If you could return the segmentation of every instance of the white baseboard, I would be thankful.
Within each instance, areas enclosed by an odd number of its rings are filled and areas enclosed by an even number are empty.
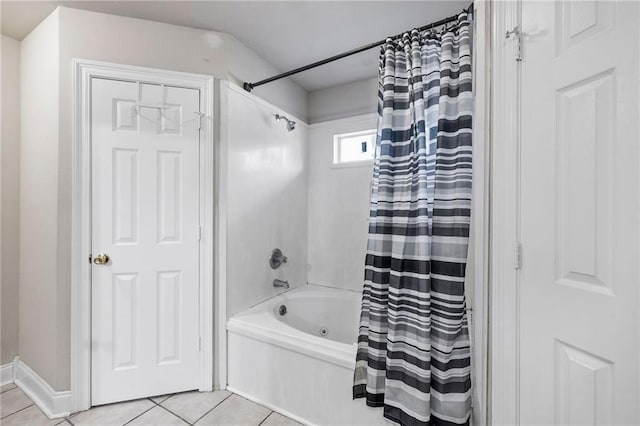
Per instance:
[[[20,360],[14,362],[15,383],[50,419],[66,417],[70,414],[71,400],[71,395],[70,391],[56,391],[36,373]]]
[[[12,362],[0,366],[0,386],[3,386],[10,383],[14,382],[14,362]]]

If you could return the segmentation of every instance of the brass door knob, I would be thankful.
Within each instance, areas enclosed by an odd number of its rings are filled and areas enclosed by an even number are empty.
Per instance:
[[[103,265],[108,263],[109,261],[109,256],[106,254],[98,254],[94,259],[94,263],[98,265]]]

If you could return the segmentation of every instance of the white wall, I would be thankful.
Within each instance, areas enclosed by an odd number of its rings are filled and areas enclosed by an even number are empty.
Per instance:
[[[59,54],[58,32],[59,26],[59,15],[56,10],[40,24],[21,44],[21,142],[20,165],[20,280],[19,299],[19,348],[21,359],[35,371],[55,389],[65,389],[68,385],[68,365],[60,367],[60,353],[68,353],[68,323],[61,319],[69,305],[64,292],[60,293],[61,284],[58,280],[59,264],[58,240],[59,142],[58,136],[59,124],[58,104]]]
[[[365,254],[367,242],[370,181],[372,177],[373,165],[346,167],[332,167],[333,159],[333,135],[338,134],[366,130],[376,129],[376,116],[371,114],[310,125],[309,133],[309,185],[308,192],[309,226],[308,283],[361,291],[363,283]]]
[[[252,52],[225,34],[63,7],[59,7],[25,39],[22,45],[22,85],[23,91],[21,183],[22,221],[21,225],[20,356],[29,366],[56,390],[69,389],[71,233],[72,109],[73,82],[72,59],[79,58],[203,74],[226,80],[231,72],[238,74],[237,68],[250,65],[252,73],[248,77],[272,73],[274,69]],[[264,96],[274,96],[274,101],[300,109],[306,115],[306,93],[291,81],[283,83],[286,90],[277,93],[265,91]],[[38,263],[38,268],[33,267],[34,258]]]
[[[376,114],[367,114],[359,116],[329,121],[310,125],[309,134],[309,187],[308,191],[309,215],[309,225],[308,234],[309,242],[308,261],[309,265],[308,278],[309,283],[361,291],[363,281],[365,252],[367,243],[370,181],[372,177],[373,166],[333,167],[333,136],[337,134],[376,129]],[[466,293],[468,307],[473,305],[474,282],[473,278],[474,264],[474,237],[472,229],[467,270]]]
[[[377,113],[377,106],[378,78],[372,78],[316,91],[310,92],[308,99],[308,115],[310,124],[316,123],[324,121],[373,113]]]
[[[1,213],[0,224],[1,246],[0,277],[1,323],[0,364],[10,363],[18,353],[19,245],[19,229],[20,139],[20,42],[3,35],[0,48],[1,78],[0,92],[1,96],[0,122],[1,126],[1,169]]]
[[[71,225],[72,117],[72,58],[80,58],[206,74],[222,77],[226,76],[226,53],[222,37],[216,33],[147,21],[60,7],[33,31],[22,43],[23,128],[21,197],[22,201],[21,251],[20,358],[56,390],[69,389]],[[38,268],[33,267],[33,259],[38,259]]]
[[[220,183],[224,188],[227,222],[226,260],[227,314],[231,316],[282,291],[272,286],[274,278],[288,280],[292,288],[306,284],[307,240],[307,125],[298,118],[278,109],[235,86],[231,86],[222,93],[223,100],[221,126],[223,134],[221,138],[226,156],[225,172]],[[269,267],[268,258],[272,249],[279,247],[288,258],[288,262],[275,271]],[[283,114],[298,122],[295,131],[288,132],[283,122],[275,122],[275,113]]]
[[[58,275],[59,291],[64,300],[64,307],[58,322],[64,347],[58,357],[58,373],[61,377],[61,390],[68,389],[69,371],[70,320],[69,316],[71,248],[71,223],[72,119],[72,58],[78,58],[210,75],[224,79],[227,71],[227,55],[223,34],[161,23],[63,7],[59,7],[60,21],[60,47],[59,64],[60,70],[59,135],[60,145],[58,170],[59,174],[58,199],[59,222],[58,255],[59,271]]]

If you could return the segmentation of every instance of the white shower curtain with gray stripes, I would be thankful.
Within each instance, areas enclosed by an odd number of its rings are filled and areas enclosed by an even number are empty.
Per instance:
[[[398,40],[389,39],[382,49],[379,82],[378,133],[371,199],[369,231],[358,345],[353,391],[354,398],[365,398],[368,406],[383,407],[384,417],[402,425],[435,425],[468,424],[471,411],[470,344],[465,306],[464,286],[471,210],[472,154],[472,113],[473,109],[470,20],[463,12],[454,26],[437,33],[414,31]]]

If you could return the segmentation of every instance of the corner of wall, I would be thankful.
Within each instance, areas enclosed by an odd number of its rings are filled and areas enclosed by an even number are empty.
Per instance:
[[[275,75],[281,72],[258,54],[233,36],[225,34],[225,43],[227,47],[228,63],[228,80],[242,88],[243,82],[255,82]],[[257,88],[252,91],[253,94],[284,110],[291,112],[308,122],[308,94],[306,90],[290,79],[282,79]]]
[[[1,56],[1,113],[0,119],[2,131],[0,156],[1,214],[0,218],[1,256],[0,299],[2,303],[0,310],[2,314],[1,322],[0,365],[9,365],[18,353],[18,322],[19,278],[19,238],[20,210],[19,206],[20,156],[20,41],[2,35],[0,48]]]
[[[309,123],[315,123],[343,118],[353,117],[376,112],[377,106],[378,79],[374,77],[324,89],[314,91],[309,93],[308,100],[308,105]]]
[[[58,291],[58,237],[59,107],[59,27],[59,9],[57,8],[36,27],[21,43],[21,137],[20,160],[20,202],[21,208],[20,229],[19,341],[20,358],[54,389],[66,388],[69,382],[64,377],[68,372],[68,368],[61,370],[59,356],[64,344],[60,339],[59,321],[61,295]],[[38,259],[38,268],[33,268],[32,259]]]

